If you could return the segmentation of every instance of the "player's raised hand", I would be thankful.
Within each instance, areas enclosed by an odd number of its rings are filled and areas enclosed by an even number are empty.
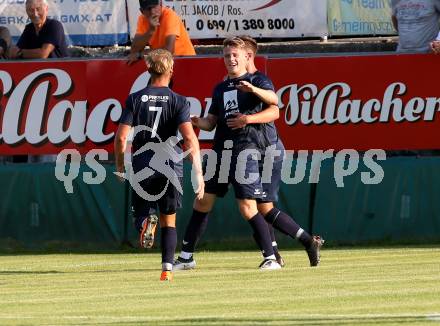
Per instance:
[[[151,28],[151,27],[155,29],[156,28],[160,25],[160,14],[152,14],[149,18],[148,20]]]
[[[240,113],[236,113],[233,118],[229,118],[227,121],[227,126],[233,130],[243,128],[248,124],[247,119],[247,115],[242,114]]]
[[[240,81],[239,84],[235,85],[237,86],[235,87],[241,91],[246,92],[253,92],[254,86],[250,83],[246,81]]]

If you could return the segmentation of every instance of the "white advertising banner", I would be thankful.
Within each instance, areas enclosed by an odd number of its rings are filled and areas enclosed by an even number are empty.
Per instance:
[[[128,39],[128,26],[126,18],[126,6],[124,0],[48,0],[49,6],[49,17],[54,18],[62,22],[67,36],[71,44],[76,45],[104,45],[125,44]],[[30,22],[26,13],[25,6],[25,0],[0,0],[0,26],[4,26],[9,29],[15,41],[16,41],[24,29],[25,25]]]
[[[394,35],[397,33],[393,26],[391,19],[391,0],[365,0],[361,1],[345,0],[328,0],[328,25],[330,35],[346,36],[351,35]]]
[[[327,5],[325,0],[227,0],[217,1],[195,0],[163,0],[163,4],[174,9],[184,22],[192,39],[221,38],[242,34],[258,37],[279,38],[302,37],[320,37],[328,34],[327,21]],[[139,14],[139,4],[137,0],[127,0],[131,38],[135,35],[137,18]]]

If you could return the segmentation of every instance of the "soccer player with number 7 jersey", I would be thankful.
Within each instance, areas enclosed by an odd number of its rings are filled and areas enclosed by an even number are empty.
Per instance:
[[[202,198],[204,193],[204,184],[201,165],[199,144],[191,123],[190,116],[189,104],[185,97],[174,92],[168,87],[173,71],[173,60],[172,55],[168,50],[158,49],[150,52],[147,57],[148,70],[151,75],[151,83],[145,88],[129,96],[126,102],[115,139],[115,155],[117,171],[121,177],[125,171],[124,160],[128,134],[133,126],[134,130],[132,167],[133,175],[129,179],[133,189],[133,205],[135,218],[142,230],[142,237],[147,241],[153,240],[156,225],[156,221],[151,221],[147,218],[152,208],[158,205],[160,213],[159,221],[161,229],[162,269],[161,280],[168,281],[173,279],[172,271],[174,255],[177,242],[176,223],[176,209],[181,207],[182,199],[183,158],[188,152],[193,164],[197,182],[194,188],[198,198]],[[176,137],[179,130],[183,138],[186,151],[184,154]]]

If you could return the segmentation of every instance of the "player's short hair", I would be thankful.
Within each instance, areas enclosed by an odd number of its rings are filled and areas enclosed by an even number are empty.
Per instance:
[[[258,44],[256,40],[250,36],[246,35],[242,35],[238,37],[243,40],[245,43],[245,47],[250,50],[255,54],[257,54],[258,48]]]
[[[148,68],[149,73],[157,75],[161,75],[169,71],[173,68],[174,63],[172,54],[168,50],[162,49],[155,49],[148,53],[146,57],[146,61]]]
[[[246,45],[244,41],[239,37],[232,37],[230,38],[226,38],[223,42],[223,46],[224,48],[229,47],[234,47],[242,49],[246,49]]]

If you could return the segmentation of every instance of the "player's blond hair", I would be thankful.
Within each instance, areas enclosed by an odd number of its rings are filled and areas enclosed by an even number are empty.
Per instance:
[[[162,49],[155,49],[148,53],[146,57],[146,61],[148,68],[148,72],[155,75],[162,75],[172,70],[174,63],[172,54],[168,50]]]
[[[239,37],[233,37],[229,38],[226,38],[223,42],[223,46],[224,48],[229,47],[233,47],[242,49],[246,49],[246,45],[244,41]]]
[[[243,40],[245,44],[245,48],[252,51],[254,55],[256,55],[258,50],[258,44],[256,40],[250,36],[246,35],[242,35],[238,37]]]

